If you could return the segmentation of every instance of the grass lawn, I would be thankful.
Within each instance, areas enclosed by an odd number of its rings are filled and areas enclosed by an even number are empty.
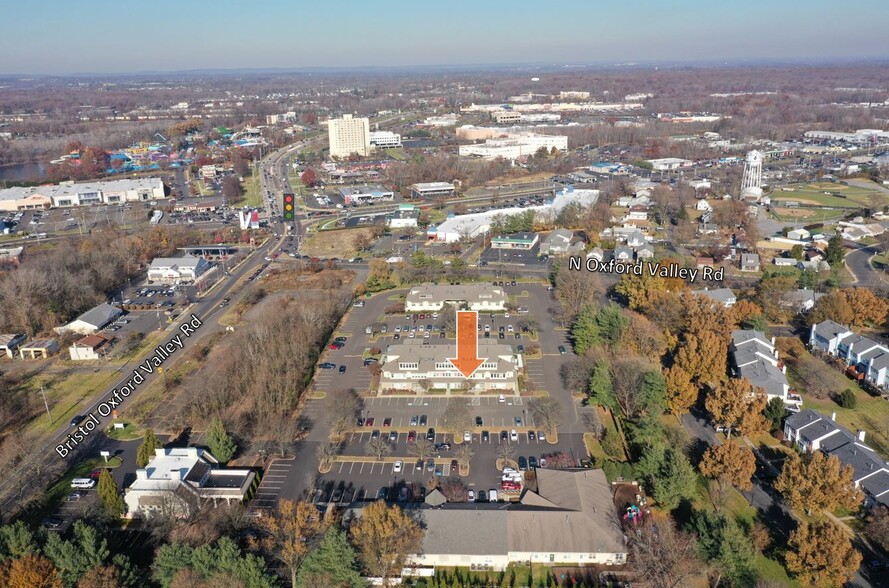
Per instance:
[[[883,204],[889,204],[889,200],[876,188],[872,189],[856,186],[850,186],[825,182],[823,183],[799,184],[788,186],[784,189],[773,192],[771,196],[773,203],[776,199],[780,201],[793,200],[803,203],[813,203],[831,207],[844,207],[869,206],[871,197],[876,194],[881,200]]]
[[[368,233],[370,229],[362,228],[330,231],[321,231],[312,233],[310,237],[304,241],[300,249],[301,253],[308,256],[329,257],[337,257],[341,259],[356,257],[358,253],[354,245],[355,236],[363,232]]]
[[[110,428],[106,429],[106,436],[112,439],[120,441],[127,441],[139,439],[144,436],[144,429],[132,423],[126,422],[125,421],[123,429],[114,428],[113,424]]]
[[[862,390],[852,381],[836,370],[825,365],[817,372],[828,381],[828,389],[835,394],[850,388],[855,394],[857,401],[856,407],[852,409],[843,408],[831,399],[819,399],[807,393],[798,375],[798,370],[806,370],[810,362],[822,362],[807,352],[798,359],[788,358],[787,376],[790,382],[803,396],[803,406],[830,416],[835,411],[838,423],[848,428],[854,433],[858,430],[864,430],[866,434],[865,442],[884,456],[889,454],[889,402],[878,397],[873,397]]]
[[[100,371],[98,372],[83,372],[66,375],[42,373],[30,379],[26,385],[36,398],[40,399],[40,389],[42,385],[52,414],[52,422],[47,418],[41,405],[39,415],[30,422],[24,432],[42,436],[56,429],[60,423],[67,422],[75,415],[79,414],[82,401],[107,388],[120,375],[113,371]]]
[[[786,569],[777,561],[762,555],[755,557],[752,568],[756,571],[758,578],[764,582],[769,582],[780,586],[797,588],[801,585],[790,577],[787,573]]]
[[[262,197],[260,193],[261,185],[258,175],[253,175],[244,179],[243,183],[244,191],[244,197],[239,201],[233,204],[233,206],[241,206],[262,207]]]
[[[394,159],[400,161],[406,160],[407,156],[403,149],[391,148],[384,150],[385,153]]]

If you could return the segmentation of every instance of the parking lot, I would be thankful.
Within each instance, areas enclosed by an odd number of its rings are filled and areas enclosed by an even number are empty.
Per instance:
[[[479,264],[483,266],[491,264],[517,264],[525,266],[544,266],[550,263],[548,256],[538,257],[539,251],[539,243],[529,250],[493,248],[489,247],[481,253],[479,260]]]

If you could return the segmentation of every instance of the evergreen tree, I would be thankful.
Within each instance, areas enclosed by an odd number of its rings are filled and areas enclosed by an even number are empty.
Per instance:
[[[300,588],[307,586],[317,586],[321,582],[326,585],[344,588],[354,588],[366,585],[358,571],[355,551],[349,543],[345,533],[337,527],[333,527],[327,531],[316,549],[307,556],[299,570],[296,586]]]
[[[109,517],[118,518],[126,512],[127,508],[117,485],[108,469],[103,469],[99,478],[98,487],[98,493],[100,502],[103,509]]]
[[[828,240],[828,245],[825,252],[825,260],[832,266],[839,266],[842,264],[845,254],[842,237],[838,232]]]
[[[616,403],[610,372],[610,367],[607,359],[600,359],[595,365],[590,379],[589,388],[589,398],[592,403],[600,405],[604,407],[613,409]]]
[[[623,332],[629,324],[629,320],[623,313],[621,309],[617,304],[612,303],[601,308],[596,315],[596,320],[600,337],[606,341],[609,346],[613,347],[619,343]]]
[[[214,417],[207,431],[207,444],[211,454],[222,463],[230,461],[234,456],[237,450],[237,445],[231,435],[226,432],[222,422],[218,417]]]
[[[19,520],[12,524],[0,527],[0,561],[11,559],[19,558],[27,554],[37,554],[40,550],[33,533],[23,521]]]
[[[698,547],[702,557],[715,564],[716,571],[736,586],[751,585],[755,579],[755,573],[751,568],[755,555],[755,551],[751,542],[734,520],[712,511],[696,512],[692,523],[693,529],[698,535]]]
[[[780,430],[785,413],[785,408],[783,400],[779,397],[775,397],[768,402],[764,410],[763,414],[769,424],[770,431],[776,431]]]
[[[101,537],[96,529],[81,521],[75,521],[74,526],[74,539],[62,541],[59,534],[53,533],[48,536],[44,549],[44,553],[55,565],[59,569],[66,584],[73,585],[86,573],[91,569],[105,564],[112,558],[105,539]]]
[[[579,355],[585,354],[588,349],[599,343],[602,339],[598,320],[598,312],[590,305],[584,307],[578,315],[571,330],[571,334],[575,353]]]
[[[145,468],[154,456],[156,448],[161,448],[163,445],[156,436],[153,430],[148,429],[145,434],[142,444],[138,447],[136,460],[139,468]]]

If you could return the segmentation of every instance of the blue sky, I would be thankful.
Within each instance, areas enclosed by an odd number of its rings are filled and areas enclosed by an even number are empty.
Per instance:
[[[448,0],[441,2],[393,0],[262,0],[170,1],[46,0],[4,3],[0,25],[0,73],[41,73],[169,71],[210,68],[285,68],[517,63],[617,63],[640,61],[755,60],[889,58],[889,41],[884,28],[889,19],[889,3],[885,0],[749,0],[729,3],[698,0],[564,0],[560,2],[513,0],[507,2]]]

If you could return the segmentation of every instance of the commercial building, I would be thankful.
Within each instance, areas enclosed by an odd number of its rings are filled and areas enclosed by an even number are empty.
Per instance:
[[[405,299],[405,311],[411,312],[441,311],[447,303],[460,309],[464,309],[489,312],[494,311],[500,312],[505,311],[509,300],[507,295],[501,287],[475,284],[459,285],[444,285],[422,284],[411,288]]]
[[[374,204],[379,202],[390,201],[394,201],[394,192],[386,189],[378,185],[364,185],[366,186],[348,187],[343,187],[338,189],[339,194],[343,198],[345,205],[360,204]]]
[[[369,134],[369,143],[379,149],[398,148],[402,148],[402,138],[400,134],[388,131],[371,131]]]
[[[491,247],[494,249],[511,249],[530,250],[539,242],[539,236],[535,233],[518,233],[508,235],[496,236],[491,239]]]
[[[416,183],[409,186],[409,193],[411,198],[423,198],[423,199],[444,197],[449,198],[455,196],[456,190],[454,183],[444,182],[429,182],[427,183]]]
[[[865,506],[871,507],[877,504],[889,506],[889,464],[871,448],[864,444],[866,431],[860,430],[854,435],[847,429],[835,422],[836,412],[830,418],[811,409],[807,409],[786,418],[784,431],[785,439],[802,451],[809,452],[820,450],[829,456],[835,456],[843,466],[851,466],[853,470],[853,482],[856,487],[862,489],[865,497]]]
[[[195,281],[203,275],[211,267],[210,263],[201,257],[186,254],[179,257],[171,258],[155,258],[150,265],[148,272],[148,281],[168,284],[172,284]]]
[[[500,158],[512,160],[535,154],[539,149],[544,148],[548,151],[555,149],[563,152],[568,149],[568,136],[556,135],[544,135],[532,133],[510,133],[504,138],[487,139],[484,144],[459,146],[458,151],[460,156],[474,156],[486,159],[495,159]]]
[[[693,165],[693,162],[689,160],[677,158],[662,158],[658,159],[651,159],[646,161],[652,165],[652,169],[658,171],[669,171],[691,166]]]
[[[588,100],[590,97],[590,92],[586,91],[560,91],[559,98],[561,100]]]
[[[487,392],[519,395],[518,370],[523,367],[521,356],[516,354],[510,345],[490,344],[480,342],[478,346],[478,357],[486,360],[468,379],[448,360],[456,356],[453,345],[420,344],[390,345],[380,361],[381,370],[379,394],[389,391],[403,391],[420,394],[435,390],[457,390],[472,393]]]
[[[371,151],[369,123],[368,118],[355,118],[350,114],[345,114],[341,119],[329,119],[328,124],[328,131],[331,157],[346,158],[353,154],[365,157],[369,156]]]
[[[183,518],[205,507],[242,502],[246,497],[256,479],[255,473],[247,469],[220,468],[217,460],[206,450],[193,447],[180,448],[159,448],[155,450],[155,455],[146,467],[136,471],[136,480],[126,489],[125,498],[129,518],[162,515]]]
[[[454,126],[458,123],[459,117],[457,114],[444,114],[446,115],[429,117],[425,119],[422,124],[426,126],[437,127],[441,127]]]
[[[53,329],[59,333],[72,332],[84,335],[94,333],[112,322],[124,312],[119,308],[106,303],[103,303],[82,314],[73,321],[63,326]]]
[[[70,359],[73,361],[90,360],[97,360],[105,357],[110,350],[114,337],[103,333],[97,333],[88,335],[74,342],[69,348]]]
[[[512,124],[520,122],[522,119],[522,114],[512,110],[501,110],[490,113],[495,122],[499,124]]]
[[[386,221],[387,226],[391,228],[414,228],[418,226],[418,222],[420,211],[415,206],[408,204],[401,204],[398,209],[391,214],[387,216]]]
[[[5,211],[40,209],[98,204],[115,204],[156,200],[165,198],[165,190],[161,178],[139,178],[102,181],[94,181],[78,183],[64,182],[58,185],[51,185],[31,187],[17,187],[0,190],[0,210]]]
[[[621,565],[627,562],[628,549],[611,490],[603,471],[599,469],[561,470],[537,469],[537,491],[526,490],[519,503],[482,505],[471,503],[444,504],[433,508],[426,506],[415,510],[425,529],[422,545],[411,559],[412,567],[423,568],[448,567],[452,566],[497,571],[505,570],[509,564],[559,564],[568,566],[603,565]]]
[[[853,132],[815,131],[806,131],[803,136],[807,139],[823,141],[835,141],[861,145],[881,143],[889,142],[889,131],[884,131],[876,129],[860,129]]]

